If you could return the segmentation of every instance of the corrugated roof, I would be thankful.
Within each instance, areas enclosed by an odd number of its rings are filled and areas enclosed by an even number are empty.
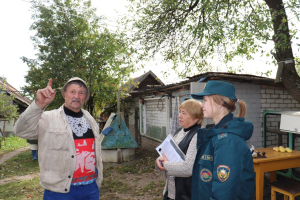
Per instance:
[[[127,91],[133,91],[138,88],[139,88],[139,85],[148,77],[152,77],[152,80],[158,84],[155,85],[165,86],[165,84],[150,70],[146,73],[145,73],[142,75],[133,79],[134,84],[130,84]],[[122,88],[123,90],[126,86],[126,83]]]
[[[165,89],[170,89],[182,87],[182,86],[190,83],[191,82],[197,82],[201,80],[202,82],[206,82],[209,80],[225,80],[239,82],[251,83],[255,84],[272,86],[279,87],[284,87],[282,83],[276,83],[274,82],[275,80],[271,78],[263,77],[254,75],[246,74],[237,74],[225,72],[207,72],[205,73],[199,74],[191,77],[187,77],[187,80],[182,81],[180,82],[162,86],[156,87],[153,88],[140,91],[133,91],[129,93],[132,94],[141,94],[149,92],[167,90]]]
[[[10,95],[14,95],[16,99],[20,101],[28,106],[31,104],[31,101],[27,98],[21,95],[19,91],[17,90],[7,82],[4,82],[4,80],[1,76],[0,78],[0,84],[6,88],[6,89],[5,93],[6,92]]]

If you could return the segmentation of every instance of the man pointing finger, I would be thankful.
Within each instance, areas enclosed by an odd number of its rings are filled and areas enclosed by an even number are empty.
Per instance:
[[[32,103],[21,115],[17,121],[14,130],[17,136],[31,140],[38,140],[38,154],[40,170],[40,180],[41,186],[45,189],[44,196],[44,200],[55,200],[82,199],[99,200],[100,196],[100,188],[103,177],[103,168],[101,156],[101,146],[99,134],[99,128],[94,118],[86,110],[82,109],[83,105],[89,99],[89,92],[86,82],[76,76],[66,82],[61,91],[66,102],[60,108],[49,111],[43,111],[55,98],[56,93],[52,86],[53,79],[50,78],[46,88],[38,90],[36,99]]]
[[[36,105],[42,109],[42,110],[54,100],[55,96],[55,89],[52,89],[52,78],[50,78],[46,88],[42,89],[39,89],[37,92],[37,96],[35,102],[36,100]]]

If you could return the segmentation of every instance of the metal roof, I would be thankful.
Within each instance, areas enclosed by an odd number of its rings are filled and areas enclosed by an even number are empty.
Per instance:
[[[224,72],[208,72],[200,74],[191,77],[187,77],[187,80],[182,81],[180,82],[162,86],[155,87],[148,89],[137,91],[131,91],[130,94],[132,95],[136,95],[154,92],[157,91],[163,91],[168,90],[177,89],[185,85],[189,85],[191,81],[192,82],[206,82],[209,80],[225,80],[246,83],[250,83],[254,84],[271,86],[284,88],[283,84],[281,82],[277,83],[274,83],[275,79],[264,77],[254,75],[246,74],[239,74]]]
[[[128,86],[127,87],[129,89],[125,89],[130,92],[133,91],[141,91],[145,90],[142,88],[147,87],[147,88],[151,87],[152,88],[158,86],[165,86],[165,85],[150,69],[149,71],[140,76],[133,79],[133,84],[129,83],[126,83],[130,85]],[[149,85],[148,87],[144,85],[142,87],[142,83],[146,82],[147,81],[152,84],[151,86]],[[126,87],[126,84],[124,84],[124,86],[120,89],[123,89],[123,91]],[[154,84],[156,85],[153,85]]]
[[[5,92],[6,92],[10,95],[14,95],[15,96],[15,100],[17,100],[26,105],[27,106],[29,106],[31,103],[31,101],[27,98],[21,95],[19,91],[17,90],[12,86],[8,83],[3,81],[5,80],[1,77],[0,78],[0,84],[6,89]]]

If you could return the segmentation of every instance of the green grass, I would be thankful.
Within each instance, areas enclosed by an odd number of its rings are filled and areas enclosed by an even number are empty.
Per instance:
[[[104,171],[104,178],[101,189],[101,200],[122,199],[142,199],[150,196],[154,199],[162,199],[162,191],[164,187],[164,181],[153,181],[146,185],[141,187],[138,182],[146,176],[151,176],[151,173],[154,173],[154,162],[158,154],[145,151],[137,151],[136,156],[139,158],[137,162],[133,162],[128,165],[125,163],[121,166],[108,166]],[[44,190],[40,185],[39,178],[35,178],[30,180],[7,183],[3,185],[0,185],[0,200],[4,200],[17,199],[17,200],[30,199],[38,200],[42,198]],[[38,160],[32,160],[31,150],[29,150],[19,154],[0,165],[0,180],[3,179],[15,176],[22,176],[30,174],[35,174],[39,172]],[[123,198],[119,198],[118,194],[122,194],[129,197]]]
[[[116,194],[130,194],[131,198],[128,199],[142,199],[150,196],[154,199],[162,199],[162,192],[164,188],[165,181],[151,181],[148,185],[144,186],[139,185],[138,181],[142,179],[146,176],[150,176],[151,178],[151,173],[154,173],[156,170],[154,166],[154,162],[157,157],[157,153],[144,150],[140,151],[137,151],[135,156],[136,156],[140,159],[135,164],[129,165],[115,166],[117,167],[110,166],[104,170],[104,177],[101,189],[101,199],[106,200],[115,199],[119,199]],[[118,179],[115,178],[118,177]]]
[[[11,159],[7,160],[7,161],[0,165],[0,179],[2,179],[14,176],[24,176],[24,175],[37,173],[39,172],[39,168],[38,161],[36,160],[32,160],[32,156],[31,151],[28,150],[19,154]]]
[[[115,178],[111,175],[112,176],[107,177],[107,175],[103,181],[101,188],[101,193],[106,191],[110,193],[114,193],[119,192],[117,193],[122,193],[129,192],[127,191],[131,189],[130,188],[127,183],[122,181]]]
[[[157,157],[157,153],[155,152],[150,152],[143,150],[145,151],[138,151],[137,154],[141,157],[138,163],[134,165],[122,166],[115,169],[121,174],[130,173],[135,174],[139,174],[139,175],[152,172],[154,169],[154,161]]]
[[[157,183],[156,183],[152,181],[151,183],[146,186],[143,190],[145,192],[147,192],[152,195],[158,195],[158,193],[161,193],[161,190],[159,189],[164,188],[165,182],[166,181],[160,181]]]
[[[36,200],[41,200],[43,197],[44,189],[40,186],[39,179],[40,178],[34,178],[34,179],[23,181],[17,182],[13,182],[2,185],[0,185],[0,192],[1,190],[0,196],[0,200],[23,200],[27,199]]]
[[[0,138],[1,144],[0,152],[0,156],[1,158],[1,154],[10,152],[23,147],[29,146],[29,145],[26,140],[26,139],[21,138],[14,136],[8,136],[10,137],[6,137],[4,141],[4,138]]]

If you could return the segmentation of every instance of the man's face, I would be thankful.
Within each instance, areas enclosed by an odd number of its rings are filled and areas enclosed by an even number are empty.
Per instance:
[[[86,91],[85,87],[77,85],[78,84],[72,84],[68,86],[66,92],[64,92],[65,106],[66,107],[71,110],[75,112],[79,112],[85,102],[86,96]]]

